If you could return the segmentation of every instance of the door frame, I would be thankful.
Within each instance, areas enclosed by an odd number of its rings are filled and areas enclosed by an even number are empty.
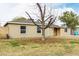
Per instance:
[[[56,36],[60,35],[60,28],[54,28],[54,36]]]

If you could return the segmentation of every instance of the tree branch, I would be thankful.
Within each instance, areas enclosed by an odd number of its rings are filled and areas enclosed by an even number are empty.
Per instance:
[[[50,15],[45,21],[46,21],[54,15]]]
[[[39,18],[38,21],[40,21],[42,24],[42,22]]]
[[[42,18],[42,11],[41,7],[39,3],[36,3],[40,11],[41,16]]]
[[[46,5],[44,5],[44,10],[43,19],[45,17],[46,11]]]
[[[47,28],[55,22],[56,18],[56,17],[53,19],[52,17],[50,20],[48,24],[46,25],[45,30]],[[52,19],[54,20],[52,21],[51,22]]]
[[[51,22],[49,26],[53,24],[55,22],[56,18],[55,16],[55,19]]]
[[[47,25],[46,24],[45,29],[48,27],[51,22],[53,18],[51,18]]]
[[[35,25],[39,27],[39,28],[43,28],[41,27],[39,26],[41,25],[36,24],[34,20],[33,18],[32,20],[32,18],[29,14],[28,12],[24,12],[29,16],[30,19],[34,24]]]

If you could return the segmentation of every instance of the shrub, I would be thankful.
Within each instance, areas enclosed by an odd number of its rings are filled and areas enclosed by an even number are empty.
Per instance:
[[[64,45],[65,51],[65,52],[70,53],[72,52],[72,46],[70,46],[67,44]]]
[[[18,43],[20,42],[18,42],[14,40],[15,41],[10,41],[10,43],[13,47],[21,45]]]
[[[71,40],[70,43],[73,44],[76,42],[73,40]]]
[[[39,48],[41,46],[39,45],[34,44],[30,46],[32,47],[30,48]]]

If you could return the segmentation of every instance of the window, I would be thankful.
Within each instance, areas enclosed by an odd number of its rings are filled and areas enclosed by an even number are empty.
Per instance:
[[[20,33],[26,33],[26,26],[21,26],[20,29]]]
[[[41,30],[38,26],[37,29],[37,33],[41,33]]]
[[[65,32],[67,32],[67,28],[65,28]]]

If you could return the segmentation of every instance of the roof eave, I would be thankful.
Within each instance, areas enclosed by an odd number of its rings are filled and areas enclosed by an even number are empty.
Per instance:
[[[4,27],[8,25],[9,24],[14,24],[25,25],[35,25],[32,23],[25,23],[13,22],[7,22],[4,26]],[[41,25],[40,23],[39,25]]]

